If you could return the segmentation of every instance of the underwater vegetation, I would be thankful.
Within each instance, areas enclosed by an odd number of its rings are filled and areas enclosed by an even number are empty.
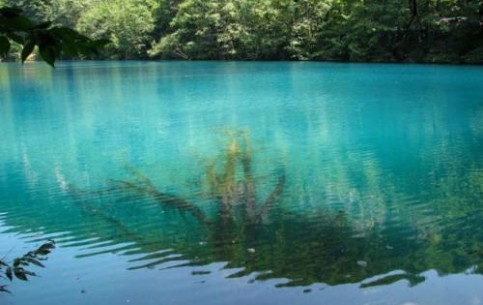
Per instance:
[[[285,184],[285,172],[282,168],[277,171],[276,184],[266,199],[258,200],[256,183],[253,172],[252,153],[247,132],[230,132],[227,147],[215,158],[205,162],[205,192],[202,196],[207,197],[213,202],[216,208],[215,219],[210,219],[199,206],[177,195],[168,193],[154,185],[151,179],[136,168],[126,167],[135,179],[125,180],[109,179],[109,188],[100,192],[126,193],[141,197],[146,196],[151,198],[167,210],[176,210],[182,215],[189,214],[198,220],[201,226],[210,226],[219,221],[226,223],[236,218],[246,225],[259,223],[268,213],[283,192]]]
[[[319,283],[334,285],[357,282],[361,288],[386,285],[403,280],[411,286],[425,281],[423,271],[436,270],[440,275],[467,272],[481,274],[483,267],[481,209],[474,209],[478,199],[466,202],[466,192],[480,195],[481,178],[471,176],[466,179],[469,185],[457,193],[460,179],[440,181],[434,188],[446,190],[439,196],[418,197],[428,200],[408,201],[407,191],[392,185],[394,181],[380,173],[376,159],[367,159],[365,164],[356,159],[338,165],[339,158],[344,158],[343,153],[337,152],[330,156],[331,171],[307,172],[301,165],[311,166],[310,162],[305,163],[285,162],[283,166],[259,153],[259,145],[254,145],[247,131],[229,131],[215,154],[211,150],[207,157],[181,164],[183,174],[169,186],[171,171],[162,166],[145,168],[126,166],[124,172],[115,172],[120,176],[107,178],[100,184],[94,184],[90,187],[75,187],[59,174],[60,184],[67,190],[64,204],[42,204],[45,213],[57,213],[57,218],[29,215],[29,229],[38,222],[44,231],[68,230],[73,238],[81,244],[94,240],[92,248],[80,257],[114,252],[112,248],[120,247],[115,253],[129,257],[129,269],[152,268],[170,268],[187,265],[194,269],[193,274],[202,277],[208,273],[203,266],[216,262],[226,262],[227,277],[248,277],[252,280],[283,279],[287,281],[277,286],[303,286]],[[177,187],[182,179],[188,180],[186,185]],[[315,183],[303,179],[318,179]],[[358,181],[356,186],[350,179]],[[314,176],[303,175],[308,172]]]
[[[224,246],[225,242],[234,245],[245,239],[256,240],[257,229],[268,216],[283,194],[286,180],[284,168],[279,168],[262,177],[255,177],[251,144],[247,131],[228,131],[227,143],[216,156],[203,161],[203,179],[200,190],[194,197],[186,198],[173,192],[168,192],[156,185],[151,178],[138,169],[132,166],[125,167],[130,179],[108,179],[104,188],[95,191],[79,189],[69,184],[69,192],[86,217],[93,217],[108,224],[116,231],[116,235],[121,235],[142,244],[148,244],[150,248],[155,244],[162,246],[163,228],[174,226],[178,232],[182,232],[195,220],[197,225],[196,232],[189,234],[203,240],[210,240],[209,244]],[[119,220],[124,218],[123,210],[137,209],[129,216],[150,214],[145,219],[143,226],[156,227],[147,235],[138,228],[132,228],[128,221]],[[166,219],[165,213],[176,220]],[[179,222],[178,216],[182,216],[183,222]],[[155,205],[162,209],[152,209]],[[152,238],[159,240],[153,243]],[[157,250],[152,248],[148,252]]]

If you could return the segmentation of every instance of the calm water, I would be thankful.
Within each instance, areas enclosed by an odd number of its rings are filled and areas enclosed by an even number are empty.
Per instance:
[[[43,268],[30,268],[41,276],[24,283],[14,282],[8,285],[13,294],[0,294],[1,304],[329,304],[483,304],[483,68],[479,67],[297,63],[90,62],[86,63],[61,63],[55,71],[43,64],[0,64],[0,257],[11,259],[32,249],[48,239],[54,239],[58,245]]]

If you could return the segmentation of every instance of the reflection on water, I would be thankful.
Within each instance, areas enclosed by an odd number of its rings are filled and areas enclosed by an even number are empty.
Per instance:
[[[0,66],[0,124],[3,139],[0,143],[0,211],[5,233],[23,233],[33,242],[53,238],[61,248],[87,249],[78,258],[86,261],[102,254],[126,257],[131,271],[188,266],[193,276],[206,277],[211,263],[224,262],[228,279],[253,275],[254,280],[287,279],[276,286],[357,283],[362,288],[392,284],[403,280],[414,286],[425,281],[425,271],[435,270],[440,274],[468,273],[481,274],[483,268],[483,161],[482,156],[483,70],[471,67],[446,67],[280,63],[76,63],[60,65],[54,72],[41,65]]]

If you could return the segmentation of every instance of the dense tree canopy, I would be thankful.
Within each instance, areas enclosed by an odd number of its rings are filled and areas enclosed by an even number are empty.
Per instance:
[[[241,0],[0,0],[0,5],[19,6],[33,20],[51,20],[53,24],[72,27],[89,37],[109,39],[112,43],[103,56],[110,58],[166,58],[171,59],[308,60],[375,61],[483,63],[483,1],[475,0]]]

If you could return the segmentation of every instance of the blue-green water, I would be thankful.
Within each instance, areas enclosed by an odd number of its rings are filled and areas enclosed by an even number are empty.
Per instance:
[[[31,268],[41,276],[24,283],[17,281],[8,284],[13,294],[0,294],[1,304],[272,304],[483,304],[483,85],[483,67],[301,63],[83,62],[60,64],[54,71],[44,64],[0,64],[0,256],[9,260],[34,248],[47,239],[54,239],[58,246],[45,263],[46,269]]]

